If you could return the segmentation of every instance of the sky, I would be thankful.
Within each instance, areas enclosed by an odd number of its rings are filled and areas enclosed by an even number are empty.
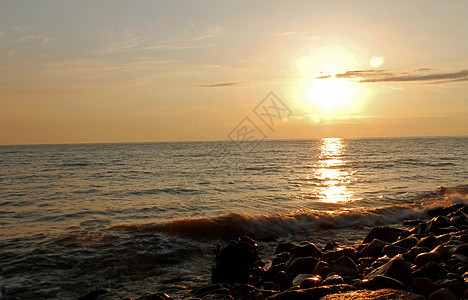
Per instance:
[[[0,1],[0,144],[29,144],[224,140],[245,138],[292,139],[335,137],[448,136],[468,135],[468,1],[454,1],[310,1]]]

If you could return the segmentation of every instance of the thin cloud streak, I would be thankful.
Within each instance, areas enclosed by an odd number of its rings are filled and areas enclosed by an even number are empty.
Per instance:
[[[468,70],[461,70],[456,72],[444,73],[419,74],[418,72],[422,71],[426,72],[432,69],[425,68],[417,70],[415,73],[404,72],[400,73],[391,73],[384,70],[358,70],[348,71],[344,73],[316,77],[313,79],[326,79],[331,78],[354,79],[358,82],[363,83],[386,82],[418,82],[441,83],[457,82],[468,81]]]
[[[225,82],[223,83],[212,84],[204,85],[199,86],[202,87],[215,88],[222,87],[229,87],[236,86],[242,83],[238,82]]]

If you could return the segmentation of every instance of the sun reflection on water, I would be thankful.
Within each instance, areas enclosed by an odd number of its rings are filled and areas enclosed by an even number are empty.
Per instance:
[[[346,152],[346,146],[342,139],[338,138],[326,138],[321,141],[320,149],[321,151],[314,175],[315,178],[321,181],[321,187],[317,196],[320,201],[330,203],[346,202],[350,201],[353,193],[347,189],[347,185],[351,182],[351,174],[345,169],[346,163],[343,159],[343,157]]]

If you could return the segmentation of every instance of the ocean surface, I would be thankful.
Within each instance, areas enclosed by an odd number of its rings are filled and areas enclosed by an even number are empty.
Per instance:
[[[403,219],[424,217],[428,208],[467,200],[468,166],[468,137],[439,137],[433,138],[332,139],[264,141],[244,146],[231,142],[199,142],[0,146],[0,299],[72,299],[96,288],[106,288],[119,297],[134,297],[172,285],[194,286],[210,280],[210,268],[214,261],[213,251],[218,243],[226,244],[230,238],[243,234],[250,235],[258,241],[264,258],[271,257],[271,247],[281,241],[297,241],[307,239],[321,246],[334,240],[344,245],[358,242],[371,226],[400,223]]]

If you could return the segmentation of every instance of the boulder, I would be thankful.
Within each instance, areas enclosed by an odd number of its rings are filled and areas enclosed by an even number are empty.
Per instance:
[[[437,252],[425,252],[427,253],[422,253],[417,255],[414,261],[416,265],[421,266],[422,266],[429,262],[439,262],[442,260],[442,256]]]
[[[304,242],[299,245],[294,247],[291,251],[291,259],[294,259],[300,257],[311,257],[320,258],[322,255],[322,253],[315,244],[308,242]]]
[[[258,254],[258,246],[253,240],[248,237],[243,237],[230,242],[226,248],[219,246],[216,252],[215,264],[212,269],[212,274],[211,278],[213,283],[252,283],[258,279],[255,276],[259,269],[257,263],[259,259]]]
[[[428,296],[428,300],[458,300],[458,298],[449,290],[445,288],[442,288],[432,293]]]
[[[373,241],[374,239],[378,239],[386,242],[391,243],[396,241],[400,235],[408,235],[408,231],[406,230],[389,227],[380,226],[378,227],[373,227],[371,230],[364,239],[362,243],[369,243]]]
[[[328,285],[343,284],[344,282],[344,281],[343,277],[337,274],[330,274],[322,283],[322,285]]]
[[[346,256],[341,256],[341,257],[329,263],[329,266],[332,272],[336,272],[338,274],[342,276],[346,276],[351,277],[353,278],[358,276],[359,275],[359,271],[355,263],[350,257]]]
[[[159,293],[156,293],[144,295],[136,299],[137,300],[172,300],[173,298],[166,294],[161,292],[157,292]]]
[[[378,275],[387,276],[402,282],[405,283],[409,283],[411,271],[410,266],[405,262],[401,256],[397,256],[385,264],[367,274],[365,277],[370,280],[374,278],[374,277]]]
[[[456,247],[454,251],[454,254],[460,254],[458,255],[468,256],[468,243],[461,245]]]
[[[416,237],[412,236],[405,238],[397,241],[393,243],[393,245],[401,247],[408,249],[410,249],[415,246],[418,242],[419,241]]]
[[[433,249],[439,245],[439,242],[435,236],[430,235],[428,236],[423,238],[419,240],[419,241],[416,245],[416,247],[424,247],[428,248],[432,250]]]
[[[413,279],[410,286],[414,291],[423,295],[427,297],[428,295],[432,293],[436,290],[435,287],[434,282],[429,278],[424,278],[418,277]]]
[[[434,262],[430,262],[412,272],[412,274],[411,274],[413,278],[418,277],[432,278],[433,280],[441,278],[445,278],[446,272],[440,265]]]
[[[279,254],[285,252],[290,252],[295,246],[294,244],[290,243],[279,243],[277,247],[276,246],[275,254]]]
[[[292,261],[291,263],[287,268],[286,273],[290,274],[313,273],[318,262],[318,259],[313,257],[299,257]]]
[[[323,260],[329,262],[330,262],[339,258],[342,256],[354,257],[356,251],[352,248],[345,248],[343,249],[337,250],[326,253],[325,252],[321,258],[321,260]]]
[[[361,250],[361,253],[368,256],[372,256],[376,257],[381,255],[382,251],[383,248],[387,245],[389,245],[389,243],[378,239],[374,239],[372,242]]]
[[[412,262],[415,260],[416,256],[422,253],[430,252],[432,250],[426,247],[413,247],[413,248],[403,255],[405,259],[410,261]]]
[[[386,255],[390,257],[393,257],[399,254],[402,254],[407,252],[407,250],[406,248],[391,244],[383,247],[382,251],[382,255]]]

